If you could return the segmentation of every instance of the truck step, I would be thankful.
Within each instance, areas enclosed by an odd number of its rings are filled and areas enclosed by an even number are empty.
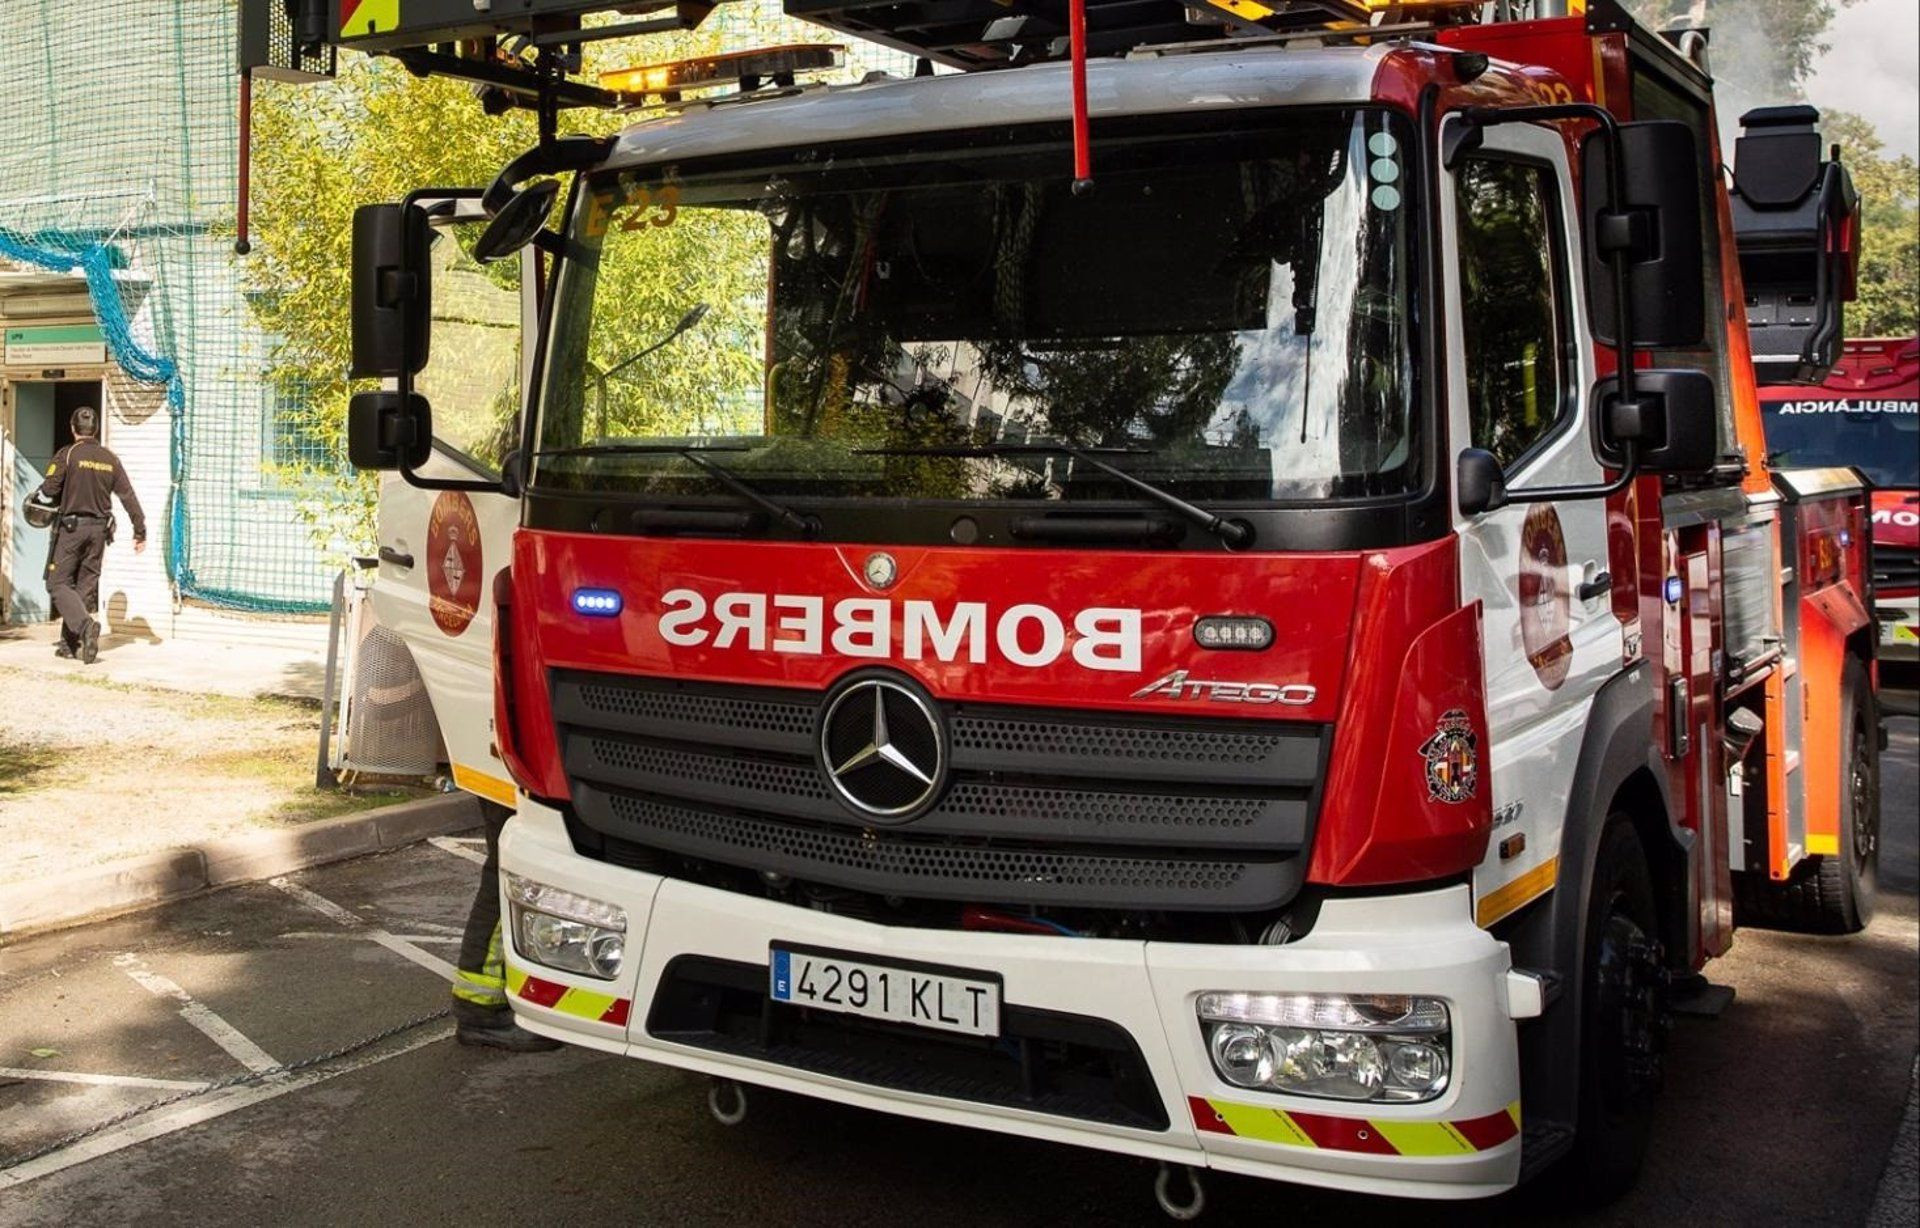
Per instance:
[[[1734,1000],[1737,991],[1731,986],[1713,984],[1700,974],[1695,973],[1674,980],[1668,1003],[1676,1015],[1692,1018],[1718,1018]]]

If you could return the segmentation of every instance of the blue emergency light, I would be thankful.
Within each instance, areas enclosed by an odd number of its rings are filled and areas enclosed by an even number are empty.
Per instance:
[[[623,609],[623,599],[617,590],[597,588],[577,588],[572,597],[572,605],[575,612],[583,615],[595,617],[616,617]]]

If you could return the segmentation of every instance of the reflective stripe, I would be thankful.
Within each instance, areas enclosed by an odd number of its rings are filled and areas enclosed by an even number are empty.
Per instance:
[[[504,967],[502,951],[502,933],[500,925],[497,921],[490,939],[486,956],[482,966],[482,973],[490,978],[495,983],[504,983]]]
[[[507,1004],[507,994],[503,988],[478,988],[453,982],[450,989],[452,996],[459,1000],[487,1007],[501,1007]]]
[[[457,970],[457,979],[450,984],[454,998],[484,1006],[501,1006],[507,1003],[507,993],[504,978],[498,975],[464,970]]]
[[[1511,881],[1480,898],[1476,911],[1476,924],[1484,929],[1553,889],[1557,880],[1558,856],[1551,856],[1541,863],[1519,875]]]
[[[1188,1102],[1197,1130],[1294,1147],[1383,1155],[1422,1156],[1457,1156],[1491,1150],[1515,1139],[1520,1135],[1520,1102],[1481,1117],[1448,1121],[1412,1121],[1397,1119],[1365,1119],[1241,1104],[1191,1095]]]
[[[517,804],[515,786],[508,780],[459,764],[453,764],[452,769],[456,787],[513,809]]]
[[[1374,1120],[1373,1125],[1400,1154],[1419,1156],[1456,1155],[1472,1153],[1478,1149],[1447,1122],[1410,1122],[1387,1120]]]
[[[539,1007],[591,1021],[625,1027],[632,1001],[608,993],[572,986],[531,975],[516,966],[508,965],[506,972],[507,991],[513,997]]]

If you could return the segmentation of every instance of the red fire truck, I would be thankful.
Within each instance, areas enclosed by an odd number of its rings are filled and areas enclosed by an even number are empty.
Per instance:
[[[1784,466],[1848,466],[1858,469],[1872,485],[1872,602],[1879,626],[1879,651],[1883,661],[1910,664],[1920,659],[1920,337],[1848,339],[1841,359],[1825,382],[1815,387],[1768,386],[1761,389],[1767,444],[1773,462]]]
[[[389,385],[354,398],[353,461],[396,472],[433,501],[425,582],[383,536],[381,584],[426,584],[441,636],[492,625],[497,696],[467,777],[515,804],[501,847],[510,991],[523,1026],[580,1045],[715,1075],[715,1115],[737,1121],[748,1084],[1159,1160],[1162,1207],[1192,1215],[1205,1168],[1359,1191],[1443,1198],[1489,1195],[1546,1171],[1589,1197],[1623,1189],[1646,1146],[1671,1011],[1713,1007],[1701,968],[1732,942],[1736,911],[1839,932],[1871,913],[1878,754],[1866,491],[1850,469],[1774,469],[1764,438],[1703,36],[1651,34],[1611,2],[1503,4],[1351,0],[787,2],[788,13],[925,57],[914,77],[809,87],[804,47],[577,80],[580,10],[655,5],[534,4],[539,21],[407,0],[337,41],[479,80],[494,102],[538,107],[544,139],[479,198],[481,260],[532,247],[550,268],[521,432],[494,481],[436,471],[431,236],[462,214],[435,188],[356,219],[355,370]],[[599,91],[654,111],[609,139],[559,138],[558,112]],[[514,501],[511,558],[467,550],[476,515],[461,502]],[[677,269],[678,307],[635,313],[636,269]],[[1830,311],[1831,276],[1791,288]]]

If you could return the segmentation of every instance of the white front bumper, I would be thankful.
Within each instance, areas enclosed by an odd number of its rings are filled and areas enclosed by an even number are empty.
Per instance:
[[[1881,617],[1879,655],[1883,661],[1910,662],[1920,659],[1920,599],[1913,596],[1888,597],[1876,596],[1874,604],[1879,611],[1898,611],[1895,617]]]
[[[1519,1174],[1518,1069],[1513,1013],[1527,1012],[1519,994],[1510,1010],[1509,950],[1473,924],[1467,887],[1326,902],[1309,936],[1282,947],[1180,944],[901,928],[873,924],[611,866],[574,853],[558,813],[525,800],[500,839],[501,869],[624,907],[629,924],[626,965],[616,982],[600,982],[533,965],[509,943],[508,958],[516,1015],[531,1030],[587,1046],[878,1110],[1182,1163],[1343,1189],[1421,1197],[1476,1198],[1510,1188]],[[671,960],[687,954],[766,967],[770,942],[775,941],[995,973],[1003,979],[1005,1003],[1106,1020],[1130,1034],[1165,1105],[1166,1129],[1138,1129],[879,1086],[657,1039],[646,1028],[654,991]],[[1210,989],[1419,994],[1445,998],[1452,1013],[1453,1077],[1442,1098],[1425,1105],[1365,1105],[1252,1092],[1223,1083],[1213,1073],[1194,1012],[1197,995]]]

